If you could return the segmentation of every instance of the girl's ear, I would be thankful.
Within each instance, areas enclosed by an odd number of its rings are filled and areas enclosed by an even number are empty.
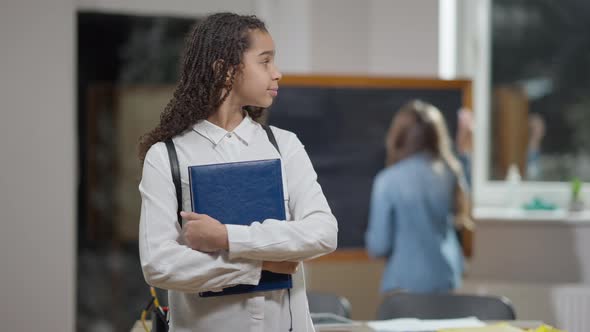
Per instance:
[[[213,69],[216,75],[220,75],[222,70],[223,70],[223,66],[225,62],[223,59],[217,59],[213,64]],[[231,78],[234,72],[234,68],[230,66],[225,74],[225,86],[230,85]]]
[[[226,85],[230,85],[232,76],[233,76],[234,72],[234,67],[229,67],[226,73],[225,80]]]
[[[213,72],[217,75],[221,73],[219,72],[223,70],[223,65],[225,61],[222,59],[216,59],[212,65]]]

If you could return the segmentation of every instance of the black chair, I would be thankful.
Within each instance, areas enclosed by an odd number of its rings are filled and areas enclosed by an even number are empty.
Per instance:
[[[408,317],[422,319],[447,319],[474,316],[481,320],[512,320],[516,319],[516,315],[512,305],[509,299],[505,297],[500,297],[442,293],[421,294],[415,293],[399,292],[386,296],[378,308],[377,319],[387,319]]]
[[[351,318],[351,306],[349,301],[345,297],[330,293],[316,292],[311,291],[307,293],[309,308],[311,313],[331,313],[347,318]]]

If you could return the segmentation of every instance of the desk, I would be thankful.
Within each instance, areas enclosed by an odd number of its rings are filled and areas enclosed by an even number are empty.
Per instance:
[[[315,325],[316,332],[374,332],[374,330],[368,326],[365,322],[360,322],[360,324],[356,326],[336,325],[338,324],[328,325],[323,326],[321,325]],[[516,320],[514,321],[485,321],[485,323],[491,325],[503,322],[506,322],[515,327],[523,329],[532,329],[540,326],[544,323],[540,321],[526,321]]]
[[[362,323],[356,326],[336,325],[336,324],[328,326],[315,326],[316,332],[374,332],[374,330],[369,327],[365,324]],[[140,321],[136,321],[135,325],[131,328],[130,332],[145,332],[145,331]],[[148,328],[152,329],[151,328],[151,322],[147,322]]]
[[[323,326],[321,325],[315,325],[316,332],[374,332],[374,330],[367,326],[364,322],[360,322],[358,325],[352,326],[333,324]],[[540,321],[531,321],[517,320],[515,321],[505,321],[513,326],[524,329],[536,328],[544,323]],[[137,321],[133,327],[130,332],[145,332],[140,321]],[[501,321],[486,321],[486,323],[493,324],[498,323]],[[149,327],[151,328],[151,322],[147,322]]]

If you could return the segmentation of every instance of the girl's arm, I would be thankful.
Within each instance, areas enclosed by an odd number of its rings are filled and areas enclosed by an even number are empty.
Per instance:
[[[139,188],[142,200],[139,237],[140,257],[143,273],[147,283],[156,287],[186,292],[197,292],[211,290],[217,290],[237,284],[246,284],[257,285],[260,278],[262,262],[260,260],[228,259],[227,252],[203,253],[191,249],[182,243],[181,230],[178,224],[176,213],[177,205],[175,189],[172,180],[168,158],[163,143],[157,143],[148,152],[144,162],[142,179]]]
[[[285,136],[281,148],[286,172],[289,200],[288,205],[292,215],[292,221],[284,221],[269,219],[262,222],[254,222],[250,226],[226,225],[227,228],[230,258],[244,258],[256,260],[275,261],[300,261],[317,257],[335,251],[337,244],[337,234],[338,228],[336,220],[329,207],[326,199],[317,181],[317,177],[310,160],[302,144],[294,134],[282,132]]]
[[[369,216],[369,222],[367,230],[365,234],[365,242],[367,250],[370,256],[377,257],[386,257],[392,254],[393,240],[393,213],[389,197],[388,184],[382,172],[374,180],[371,198]]]

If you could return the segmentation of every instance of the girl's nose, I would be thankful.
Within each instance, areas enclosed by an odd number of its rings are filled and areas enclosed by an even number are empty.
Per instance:
[[[275,69],[273,75],[273,80],[277,80],[277,81],[281,79],[282,78],[282,74],[279,70],[278,67],[275,66]]]

